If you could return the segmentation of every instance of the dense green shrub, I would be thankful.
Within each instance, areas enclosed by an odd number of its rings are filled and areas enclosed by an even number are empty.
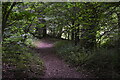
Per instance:
[[[56,43],[56,50],[58,55],[59,55],[69,63],[72,65],[76,66],[79,70],[79,71],[83,69],[87,70],[89,72],[93,73],[96,77],[109,78],[114,78],[118,77],[116,78],[120,77],[120,67],[119,63],[120,59],[120,55],[116,48],[111,49],[105,48],[101,48],[95,51],[96,50],[92,51],[94,50],[89,51],[86,49],[78,47],[80,46],[75,46],[70,42],[63,41],[59,41],[57,42]]]
[[[90,57],[91,56],[93,55],[90,53],[90,52],[83,49],[78,46],[73,46],[75,45],[71,43],[73,42],[59,41],[61,42],[56,42],[56,49],[58,54],[62,56],[61,57],[65,59],[67,61],[74,64],[75,65],[80,65],[87,61]]]
[[[15,74],[13,75],[17,78],[22,76],[19,75],[23,75],[22,79],[24,77],[36,77],[38,74],[39,76],[43,74],[43,72],[44,68],[43,63],[39,57],[34,53],[34,51],[24,45],[19,43],[15,41],[6,40],[8,41],[4,41],[3,44],[3,58],[2,56],[3,62],[3,69],[7,66],[5,65],[8,65],[13,68],[9,69],[11,70],[5,71],[3,70],[3,77],[4,75],[5,74],[9,72],[13,72],[10,74]]]
[[[93,56],[83,65],[82,66],[93,73],[98,77],[100,77],[107,78],[105,77],[110,78],[115,78],[118,77],[116,78],[120,77],[119,70],[120,70],[119,66],[120,68],[119,62],[120,58],[118,57],[120,57],[116,49],[108,50],[104,49],[100,49],[100,50],[94,52],[93,54],[96,54]]]

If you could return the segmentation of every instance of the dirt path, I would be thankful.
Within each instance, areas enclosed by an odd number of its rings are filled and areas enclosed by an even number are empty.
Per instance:
[[[45,76],[44,74],[43,78],[84,78],[84,75],[82,73],[76,72],[77,71],[73,68],[70,68],[69,65],[68,65],[62,60],[57,56],[56,57],[54,47],[53,43],[55,42],[52,42],[48,40],[49,41],[45,40],[41,40],[43,41],[37,42],[37,44],[36,44],[38,49],[38,53],[41,58],[43,61],[46,68],[45,72]]]

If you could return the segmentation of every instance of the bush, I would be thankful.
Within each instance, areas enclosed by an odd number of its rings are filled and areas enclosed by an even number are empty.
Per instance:
[[[105,77],[110,78],[116,78],[120,77],[120,63],[119,65],[120,59],[120,55],[118,51],[114,48],[115,49],[106,49],[102,48],[98,50],[94,51],[93,50],[89,51],[87,49],[81,48],[78,46],[72,46],[74,45],[70,42],[66,41],[60,41],[56,42],[56,50],[58,55],[59,55],[65,60],[72,65],[77,67],[79,70],[79,71],[83,69],[89,71],[87,72],[93,73],[96,77],[107,78]]]
[[[59,55],[68,62],[74,64],[76,66],[80,65],[84,63],[89,59],[89,55],[93,56],[91,54],[82,49],[78,46],[72,46],[75,45],[71,43],[73,42],[59,41],[61,42],[57,42],[56,45],[57,54]]]
[[[39,58],[38,56],[34,54],[34,52],[24,45],[22,44],[17,44],[16,42],[4,43],[3,41],[3,78],[8,78],[8,76],[6,76],[6,73],[10,73],[10,75],[13,75],[14,73],[14,77],[11,78],[18,78],[23,77],[21,78],[28,77],[36,77],[37,75],[41,75],[43,74],[43,70],[44,68],[43,63]],[[5,68],[7,67],[8,69]]]
[[[108,50],[104,49],[100,49],[100,50],[94,52],[91,54],[96,54],[93,56],[83,65],[82,66],[86,69],[93,73],[98,77],[107,78],[105,77],[110,78],[116,78],[120,77],[119,70],[120,72],[120,68],[118,67],[120,67],[119,63],[120,59],[119,56],[120,58],[119,54],[116,49]]]

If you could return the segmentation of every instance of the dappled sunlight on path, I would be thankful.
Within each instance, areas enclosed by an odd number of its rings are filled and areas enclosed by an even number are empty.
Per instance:
[[[53,44],[52,43],[48,43],[43,41],[37,41],[33,42],[33,43],[36,48],[49,48],[53,47]]]
[[[38,48],[48,48],[53,47],[53,44],[44,43],[40,43],[38,46]]]

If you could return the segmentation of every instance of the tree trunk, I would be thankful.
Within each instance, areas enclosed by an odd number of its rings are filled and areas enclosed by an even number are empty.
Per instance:
[[[96,47],[96,32],[95,28],[96,26],[95,25],[91,25],[89,30],[88,33],[89,31],[88,36],[89,37],[87,45],[88,45],[88,48],[92,48],[91,49]]]
[[[119,37],[120,33],[120,11],[118,14],[117,12],[118,20],[118,47],[120,47],[120,35]]]
[[[69,41],[69,37],[70,33],[68,31],[68,39]]]
[[[74,21],[72,21],[72,27],[73,29],[71,31],[71,40],[73,40],[74,42],[75,36],[75,32],[74,25]]]
[[[74,29],[72,29],[71,34],[71,40],[74,40],[74,36],[75,32],[74,34]]]
[[[75,44],[76,46],[79,41],[79,26],[78,28],[79,25],[80,24],[77,25],[78,29],[75,30]]]
[[[7,27],[7,20],[8,20],[9,16],[14,6],[18,3],[14,2],[11,5],[7,12],[7,10],[8,5],[6,5],[5,9],[6,8],[6,10],[4,10],[4,8],[3,8],[5,5],[2,7],[3,9],[2,11],[3,11],[3,17],[2,17],[2,34],[4,33],[4,30]],[[6,2],[5,4],[7,4]],[[6,11],[4,12],[4,11]]]
[[[57,33],[57,38],[60,39],[62,35],[62,29],[64,28],[60,27],[59,30],[58,35]]]
[[[120,34],[120,11],[118,14],[117,12],[118,20],[118,31]]]
[[[92,3],[87,3],[88,6],[89,4],[88,9],[91,9],[90,15],[89,19],[90,17],[89,23],[87,20],[86,23],[90,24],[88,25],[84,25],[86,26],[85,31],[84,33],[83,31],[83,35],[84,39],[83,37],[84,42],[83,40],[84,44],[83,44],[86,49],[92,49],[96,48],[96,30],[97,32],[96,28],[97,30],[98,19],[98,15],[96,11],[98,11],[96,9]],[[94,14],[94,15],[93,16],[93,14]]]
[[[46,24],[43,29],[43,37],[46,37],[47,33]]]

